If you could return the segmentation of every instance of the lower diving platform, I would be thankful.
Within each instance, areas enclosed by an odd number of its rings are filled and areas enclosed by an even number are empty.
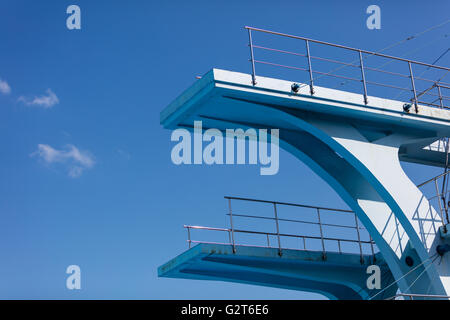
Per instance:
[[[349,210],[256,199],[226,196],[228,207],[229,228],[217,228],[198,226],[184,226],[187,231],[188,250],[158,268],[158,276],[163,277],[234,282],[318,293],[330,299],[358,300],[363,299],[387,299],[396,295],[398,287],[388,265],[371,237],[354,212]],[[378,274],[378,281],[374,287],[373,282],[374,268]]]
[[[237,246],[234,253],[232,245],[205,243],[200,243],[158,268],[158,273],[160,277],[224,281],[266,286],[294,290],[313,292],[321,294],[330,299],[343,299],[347,300],[362,299],[386,299],[394,296],[398,287],[394,285],[375,296],[380,290],[368,290],[366,282],[369,276],[366,272],[368,266],[375,264],[380,267],[384,286],[395,282],[387,265],[378,253],[375,257],[375,263],[372,255],[363,255],[363,263],[359,254],[353,254],[333,252],[326,252],[326,260],[322,252],[286,249],[282,249],[284,253],[280,256],[277,248],[269,248],[253,246]]]

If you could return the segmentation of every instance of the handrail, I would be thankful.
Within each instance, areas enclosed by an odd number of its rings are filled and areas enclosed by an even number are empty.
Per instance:
[[[314,209],[318,209],[322,210],[333,211],[341,212],[354,213],[353,211],[345,209],[337,209],[325,207],[314,206],[310,205],[306,205],[294,203],[282,202],[277,201],[265,200],[249,198],[240,197],[228,196],[224,196],[225,199],[237,200],[248,201],[256,202],[267,203],[282,205],[300,207]]]
[[[423,186],[440,178],[444,176],[445,176],[450,173],[450,171],[446,171],[448,172],[445,172],[430,179],[425,181],[426,182],[421,183],[418,185],[416,186],[419,188]]]
[[[440,193],[438,185],[438,179],[443,178],[445,179],[450,172],[446,170],[442,173],[416,186],[419,188],[424,186],[434,181],[434,184],[436,195],[427,199],[430,201],[436,198],[438,203],[439,215],[442,221],[440,221],[445,232],[447,232],[447,227],[444,216],[449,224],[450,223],[448,213],[448,208],[447,197],[448,191],[444,193],[444,189]],[[433,224],[434,226],[434,221]]]
[[[262,32],[270,34],[282,36],[307,41],[321,44],[335,47],[349,50],[357,52],[361,51],[363,53],[372,55],[401,61],[405,62],[409,62],[420,65],[428,67],[440,69],[445,70],[450,70],[450,68],[445,67],[421,62],[403,58],[393,56],[370,51],[351,47],[332,43],[313,39],[304,37],[287,34],[258,28],[247,26],[244,27],[244,29]]]
[[[252,68],[251,78],[253,86],[257,85],[256,76],[256,64],[264,64],[273,66],[308,72],[309,76],[309,84],[310,90],[310,94],[314,96],[314,81],[324,76],[329,76],[346,80],[360,82],[365,105],[368,105],[368,90],[367,85],[379,86],[398,90],[401,92],[412,92],[412,98],[405,100],[414,104],[416,113],[419,112],[418,105],[419,102],[424,105],[441,108],[450,108],[449,106],[444,105],[443,101],[449,101],[448,96],[442,94],[441,89],[450,89],[449,84],[445,82],[441,82],[442,77],[438,80],[433,80],[414,75],[413,66],[420,66],[434,69],[435,70],[443,70],[449,72],[450,68],[446,67],[380,53],[337,44],[289,34],[277,32],[248,26],[244,26],[248,33],[250,52],[250,60]],[[289,38],[301,40],[305,42],[306,48],[305,54],[263,46],[255,44],[252,35],[252,31],[259,32]],[[310,50],[310,43],[315,43],[351,51],[358,54],[354,61],[349,63],[333,59],[311,55]],[[260,60],[255,58],[255,49],[267,50],[269,51],[305,57],[307,64],[303,67],[283,64]],[[364,55],[369,56],[375,56],[408,64],[409,75],[380,69],[364,65]],[[383,83],[367,80],[366,71],[374,71],[410,79],[410,88],[405,88],[389,83]],[[324,72],[313,69],[311,62],[313,59],[325,61],[332,63],[340,64],[342,66],[331,72]],[[349,66],[360,69],[361,73],[359,78],[350,77],[333,73],[346,66]],[[418,94],[416,87],[418,81],[432,82],[433,86]],[[423,97],[426,96],[433,96],[438,97],[440,104],[435,104],[434,101],[419,101],[417,97]],[[406,106],[404,108],[405,112],[409,112],[410,107]],[[428,92],[436,88],[437,94]],[[314,74],[318,74],[321,76],[314,78]]]
[[[282,53],[304,57],[308,56],[305,54],[284,50],[267,47],[253,44],[253,48],[255,48]],[[331,62],[347,66],[355,67],[356,68],[360,68],[360,66],[356,64],[351,63],[323,57],[313,56],[311,54],[310,58],[319,60],[324,61]],[[378,68],[370,67],[365,66],[365,69],[384,73],[398,76],[406,78],[410,78],[410,76],[401,73],[384,70]],[[415,79],[421,80],[426,82],[430,82],[438,86],[448,89],[450,89],[450,84],[445,82],[419,77],[416,76]],[[411,60],[412,63],[415,62]],[[262,61],[257,61],[260,62]]]
[[[185,225],[188,235],[188,242],[190,248],[192,243],[211,243],[231,245],[235,254],[237,246],[249,246],[248,244],[240,243],[235,239],[235,234],[240,233],[266,236],[267,243],[263,246],[259,245],[254,245],[255,247],[274,248],[278,248],[278,254],[282,256],[283,250],[287,248],[282,245],[281,238],[289,237],[303,240],[303,248],[298,249],[288,248],[295,250],[317,250],[317,247],[307,247],[306,239],[321,240],[321,249],[324,260],[326,256],[325,241],[332,241],[337,242],[338,252],[342,253],[341,243],[354,243],[358,244],[362,264],[365,260],[362,245],[370,245],[371,255],[372,259],[375,260],[375,243],[369,234],[369,239],[365,240],[361,239],[360,230],[365,230],[364,226],[359,226],[357,215],[353,211],[342,209],[337,209],[292,203],[230,196],[224,196],[228,203],[228,213],[225,214],[229,216],[230,228],[216,228],[210,227]],[[232,210],[232,201],[242,201],[267,204],[272,206],[273,213],[273,217],[245,214],[238,214]],[[246,218],[271,220],[275,222],[275,232],[254,230],[237,228],[234,225],[234,219],[243,217]],[[316,221],[310,221],[295,219],[287,219],[279,217],[278,210],[280,206],[290,206],[300,208],[313,209],[312,213],[317,214]],[[315,225],[319,227],[320,235],[294,234],[280,231],[280,222],[291,222]],[[228,243],[192,240],[191,231],[196,229],[216,231],[228,233]],[[333,212],[336,214],[341,213],[347,215],[350,213],[354,216],[355,226],[346,224],[341,225],[336,223],[326,223],[322,222],[321,212]],[[356,235],[346,234],[345,238],[341,238],[325,234],[323,227],[344,228],[356,230]],[[277,246],[272,246],[269,242],[273,236],[277,241]]]
[[[387,300],[395,300],[395,298],[400,297],[409,297],[411,301],[415,297],[423,298],[442,299],[450,299],[450,296],[442,295],[421,294],[406,294],[400,293],[386,299]]]
[[[243,214],[239,214],[233,213],[233,216],[238,217],[252,218],[261,219],[271,220],[275,220],[277,219],[269,217],[261,216],[249,215]],[[315,222],[302,220],[290,219],[278,218],[278,221],[293,222],[307,224],[313,224],[317,225],[320,223]],[[343,228],[347,228],[356,229],[356,227],[354,226],[341,225],[325,223],[322,223],[323,226],[339,227]],[[359,229],[366,229],[363,227],[359,227]],[[231,214],[225,214],[229,216]]]
[[[231,229],[223,228],[212,227],[202,226],[198,226],[184,225],[183,227],[187,229],[194,229],[205,230],[218,231],[231,232]],[[251,230],[239,229],[234,229],[234,232],[242,233],[255,234],[274,236],[278,236],[278,233]],[[374,241],[360,240],[346,239],[330,237],[323,237],[324,240],[338,241],[349,242],[359,242],[367,244],[374,243]],[[314,239],[319,240],[323,238],[317,236],[301,235],[293,234],[279,233],[280,236],[288,237],[303,238]]]
[[[190,248],[192,243],[210,243],[231,245],[235,254],[237,246],[247,246],[269,248],[277,248],[280,256],[282,255],[284,249],[303,250],[307,251],[312,249],[307,247],[306,240],[309,239],[320,240],[323,258],[326,259],[325,241],[333,241],[337,242],[338,252],[342,253],[341,243],[357,243],[359,247],[359,253],[363,264],[365,260],[362,245],[370,245],[372,259],[375,260],[375,248],[376,244],[369,233],[369,240],[365,240],[361,239],[360,230],[366,230],[360,223],[355,212],[350,210],[293,203],[232,196],[224,196],[228,203],[228,213],[225,215],[229,216],[230,228],[219,228],[200,226],[184,225],[188,233],[188,242]],[[232,211],[232,201],[240,201],[269,204],[273,206],[274,217],[260,215],[237,213]],[[235,218],[243,218],[262,219],[275,221],[276,232],[272,232],[244,229],[236,228],[233,223]],[[317,215],[316,221],[280,218],[278,214],[277,206],[288,206],[315,210]],[[280,227],[279,222],[289,222],[300,223],[319,226],[320,236],[301,234],[296,234],[280,232]],[[214,242],[193,240],[191,237],[191,231],[196,229],[216,231],[228,233],[229,242]],[[354,217],[354,225],[330,223],[322,222],[321,212],[352,214]],[[267,245],[251,245],[240,243],[235,238],[236,233],[252,234],[265,236],[267,239]],[[344,228],[352,229],[356,230],[356,239],[348,239],[325,235],[323,227]],[[287,248],[282,245],[281,239],[286,237],[296,238],[303,240],[303,249],[299,249]],[[444,176],[450,172],[447,172],[428,180],[418,185],[419,187],[433,181],[436,183],[437,179]],[[276,247],[270,244],[270,237],[275,237],[277,241]],[[441,220],[443,223],[443,218],[441,213]],[[432,217],[433,223],[436,218]],[[314,211],[309,212],[314,214]],[[318,249],[316,246],[314,250]]]
[[[344,242],[348,242],[370,244],[376,244],[373,240],[369,241],[365,240],[360,240],[346,239],[330,237],[323,237],[304,235],[291,234],[268,232],[251,230],[237,229],[232,230],[237,233],[257,234],[262,235],[271,236],[290,237],[306,239],[324,240]],[[231,233],[232,229],[212,227],[184,225],[183,227],[187,229],[209,230],[212,231],[221,231]],[[221,244],[218,242],[213,242],[192,240],[189,235],[188,242],[205,243],[216,243]],[[230,241],[229,243],[221,243],[224,244],[233,245]],[[235,246],[241,246],[241,244],[234,243]],[[263,246],[261,247],[274,248],[271,246]],[[343,253],[340,250],[339,253]]]
[[[187,225],[182,226],[185,228],[194,229],[203,229],[207,230],[222,231],[231,231],[231,229],[223,228],[211,227],[199,226]]]

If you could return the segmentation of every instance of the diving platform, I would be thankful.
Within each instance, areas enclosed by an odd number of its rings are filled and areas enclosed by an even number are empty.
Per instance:
[[[292,89],[293,81],[262,77],[258,77],[258,85],[252,86],[252,75],[219,69],[212,69],[197,81],[161,112],[161,123],[166,129],[192,128],[195,120],[202,120],[204,128],[226,128],[227,122],[232,121],[247,127],[279,128],[283,130],[294,130],[292,126],[280,120],[260,117],[258,111],[264,107],[276,106],[279,110],[284,110],[304,117],[345,122],[352,126],[369,141],[375,141],[393,134],[414,134],[417,138],[401,146],[399,152],[400,161],[410,162],[441,167],[445,165],[445,148],[436,143],[440,138],[450,136],[450,109],[443,109],[422,105],[418,106],[418,113],[404,111],[404,102],[368,96],[368,105],[362,103],[364,95],[316,86],[314,96],[310,95],[308,85],[300,84],[298,92],[294,93]],[[258,114],[258,118],[253,117]]]
[[[375,292],[365,290],[362,280],[369,255],[374,263],[390,270],[384,278],[392,276],[393,282],[382,290],[384,294],[396,286],[401,294],[412,296],[445,297],[450,295],[450,253],[442,248],[450,248],[447,189],[438,190],[437,177],[427,181],[436,185],[436,195],[432,203],[411,180],[402,169],[401,161],[446,168],[440,178],[448,182],[450,122],[449,96],[450,84],[442,81],[449,68],[287,34],[248,27],[251,73],[213,69],[198,79],[160,113],[160,122],[165,129],[195,131],[195,122],[201,121],[203,130],[212,129],[224,133],[228,130],[279,130],[279,146],[305,164],[335,190],[355,216],[357,238],[345,239],[323,234],[322,208],[318,210],[319,235],[295,234],[303,243],[303,250],[284,245],[282,238],[292,238],[292,234],[279,229],[280,218],[276,208],[285,204],[268,201],[275,209],[271,222],[276,222],[276,230],[251,232],[267,238],[267,244],[242,246],[234,237],[247,231],[231,224],[229,228],[215,230],[229,235],[229,239],[220,243],[197,243],[189,237],[188,243],[195,246],[159,269],[159,276],[183,277],[232,281],[320,292],[328,297],[349,299],[355,297],[362,299],[373,297]],[[296,41],[293,47],[298,49],[301,42],[305,45],[305,52],[294,52],[286,48],[273,48],[255,41],[256,33]],[[352,61],[315,54],[320,46],[343,51]],[[295,65],[268,59],[262,52],[294,57]],[[327,85],[316,85],[326,77],[335,77],[342,81],[337,88]],[[367,64],[375,59],[386,59],[382,65],[399,66],[388,70]],[[357,251],[347,252],[339,247],[348,240],[353,241]],[[318,67],[324,62],[338,64],[338,68],[331,71],[322,70]],[[276,76],[263,76],[262,66],[274,68]],[[424,78],[423,73],[432,71],[439,75],[437,80]],[[300,72],[294,77],[285,77],[282,68]],[[354,83],[358,89],[340,90],[348,81]],[[364,241],[359,235],[361,225],[369,236]],[[397,77],[398,82],[385,81],[382,76]],[[313,240],[318,242],[318,248],[308,247]],[[342,74],[346,69],[353,70],[353,74]],[[186,226],[188,233],[194,230],[194,226]],[[290,170],[281,163],[280,170]],[[230,208],[229,217],[237,215]]]
[[[334,252],[326,252],[327,260],[323,259],[322,252],[293,250],[285,249],[281,258],[276,248],[237,246],[235,253],[231,245],[200,243],[158,268],[158,276],[163,277],[202,280],[225,281],[319,293],[330,299],[360,300],[369,298],[381,290],[368,290],[366,285],[367,277],[366,268],[373,263],[372,256],[366,255],[362,264],[358,254],[341,254]],[[393,282],[393,277],[390,273],[389,268],[379,255],[375,262],[380,268],[385,285]],[[385,299],[394,296],[398,287],[394,285],[375,297],[375,299]]]

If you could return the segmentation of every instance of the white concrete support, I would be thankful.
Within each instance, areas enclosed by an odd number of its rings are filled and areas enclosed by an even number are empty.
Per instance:
[[[437,232],[442,223],[442,219],[421,192],[403,171],[398,157],[399,149],[403,144],[408,143],[417,138],[412,135],[402,134],[392,134],[373,141],[368,141],[355,127],[337,122],[328,122],[315,119],[309,122],[327,134],[354,157],[360,170],[367,171],[367,178],[379,191],[379,195],[383,198],[375,200],[359,197],[355,199],[377,231],[395,254],[405,274],[409,269],[404,267],[406,255],[419,255],[419,261],[424,262],[424,268],[419,268],[423,273],[415,283],[414,293],[429,294],[437,273],[446,290],[447,295],[450,295],[450,276],[443,270],[450,270],[449,256],[441,257],[437,254],[435,248],[437,243],[441,243]],[[417,279],[421,273],[413,272]],[[425,273],[429,277],[428,281],[421,281],[426,279]],[[409,285],[416,280],[408,281]],[[434,260],[434,266],[430,265]],[[417,266],[417,262],[412,267]]]

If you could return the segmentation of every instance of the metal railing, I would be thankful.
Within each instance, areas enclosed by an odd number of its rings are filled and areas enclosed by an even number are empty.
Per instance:
[[[434,189],[435,195],[427,198],[429,202],[436,200],[438,205],[437,207],[442,225],[446,229],[446,224],[450,223],[448,212],[448,208],[449,204],[447,201],[449,193],[447,189],[448,182],[449,178],[448,175],[450,172],[446,170],[445,172],[430,179],[416,186],[419,188],[421,188],[427,185],[432,184]],[[440,189],[438,180],[442,179],[442,186]]]
[[[403,298],[405,301],[407,297],[409,301],[410,300],[414,300],[414,298],[417,298],[421,300],[429,299],[432,300],[437,300],[441,299],[448,300],[450,299],[450,296],[441,295],[421,294],[407,294],[399,293],[401,294],[396,294],[396,295],[385,300],[399,300],[396,298]]]
[[[255,87],[257,83],[256,74],[256,65],[261,64],[278,67],[307,72],[309,78],[308,82],[310,94],[314,96],[314,81],[326,76],[361,83],[361,88],[364,104],[368,105],[368,85],[394,89],[402,93],[409,92],[412,96],[408,101],[415,106],[415,111],[418,112],[418,104],[442,108],[450,108],[450,105],[445,101],[450,101],[450,96],[442,94],[450,89],[450,83],[440,81],[450,72],[450,68],[392,56],[376,52],[369,51],[298,36],[245,26],[248,32],[250,55],[252,83]],[[295,39],[304,41],[305,47],[305,53],[301,53],[258,45],[254,43],[253,34],[255,32],[263,33],[280,37]],[[356,53],[355,61],[346,62],[328,58],[311,55],[311,43],[337,48]],[[269,61],[256,59],[255,54],[256,49],[266,51],[305,58],[305,66],[295,66],[277,63]],[[407,74],[385,70],[378,68],[370,67],[365,65],[365,59],[371,56],[388,59],[388,63],[395,61],[403,63],[408,66]],[[411,83],[409,88],[395,84],[375,81],[367,79],[367,71],[375,72],[406,79]],[[313,69],[312,60],[325,61],[331,63],[340,65],[338,69],[328,72],[321,71]],[[337,74],[334,72],[345,67],[350,67],[359,69],[361,77],[357,78]],[[430,69],[434,70],[445,71],[445,74],[437,80],[423,78],[422,74]],[[418,76],[414,74],[414,67],[419,66],[428,68]],[[418,91],[417,87],[418,83],[425,87],[422,91]],[[410,105],[404,105],[405,111],[409,112]],[[425,101],[424,96],[434,100],[429,101]],[[316,74],[320,76],[315,77]]]
[[[441,152],[447,153],[447,151],[449,148],[448,142],[448,138],[444,137],[437,140],[431,144],[424,148],[425,149],[430,151]]]
[[[361,232],[366,229],[361,224],[353,211],[347,210],[281,202],[264,200],[225,196],[228,203],[229,228],[214,228],[210,227],[186,225],[183,227],[187,229],[189,248],[194,243],[203,243],[231,245],[235,253],[237,246],[245,246],[271,248],[277,248],[280,256],[283,254],[283,249],[310,251],[319,251],[309,246],[306,240],[316,240],[320,242],[320,250],[325,260],[327,251],[325,243],[330,241],[336,243],[338,248],[337,252],[343,254],[342,245],[345,243],[352,243],[357,245],[362,263],[364,260],[364,255],[371,255],[374,260],[375,254],[375,244],[366,230],[368,240],[362,240]],[[266,216],[238,213],[232,211],[232,201],[266,204],[272,206],[273,216]],[[313,221],[294,219],[288,219],[279,217],[279,209],[284,206],[299,208],[310,209],[315,213],[317,220]],[[255,230],[235,228],[235,218],[248,218],[261,221],[273,221],[274,232]],[[198,240],[193,240],[191,233],[192,230],[204,230],[225,232],[228,236],[228,242],[218,242]],[[280,231],[280,223],[293,223],[318,227],[319,235],[317,236],[313,235],[286,233]],[[338,214],[353,215],[354,224],[350,225],[324,222],[322,217],[324,212]],[[264,236],[266,243],[261,245],[246,244],[236,240],[236,234],[258,235]],[[334,236],[325,236],[325,227],[337,228],[341,230],[352,230],[357,231],[353,235],[355,239],[345,238]],[[301,245],[296,248],[283,246],[282,241],[285,238],[292,238],[301,240]],[[363,249],[363,245],[370,246],[370,253],[365,253]],[[276,246],[271,245],[270,239],[274,237],[276,240]]]

